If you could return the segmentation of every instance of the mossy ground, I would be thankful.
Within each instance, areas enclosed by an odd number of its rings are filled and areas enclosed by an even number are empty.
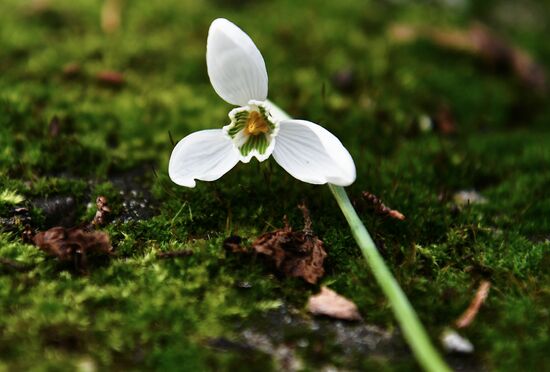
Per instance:
[[[427,1],[411,3],[392,1],[126,1],[120,30],[109,36],[101,31],[99,0],[57,0],[28,2],[4,0],[0,3],[0,192],[11,191],[0,198],[0,216],[8,218],[14,205],[30,207],[34,228],[49,228],[52,222],[36,200],[71,196],[74,225],[90,219],[95,212],[87,206],[100,194],[109,197],[115,219],[107,228],[118,256],[108,262],[92,262],[88,275],[79,275],[20,240],[21,225],[0,233],[0,256],[33,266],[29,271],[0,271],[0,370],[71,370],[75,368],[183,370],[276,368],[272,358],[260,351],[219,350],[208,345],[212,339],[235,340],[241,324],[251,324],[282,304],[300,310],[316,288],[301,281],[274,276],[259,261],[224,253],[221,242],[232,233],[249,239],[281,225],[285,213],[296,227],[302,220],[296,205],[304,199],[310,208],[315,230],[328,246],[327,274],[322,282],[356,302],[366,322],[392,331],[397,325],[327,188],[299,183],[272,163],[240,165],[216,183],[201,183],[193,190],[172,185],[165,172],[172,147],[168,132],[177,140],[193,131],[226,125],[229,108],[212,90],[205,71],[205,42],[209,23],[216,17],[227,17],[250,33],[264,55],[270,76],[270,97],[293,116],[321,123],[340,138],[357,162],[358,178],[348,191],[354,200],[366,189],[408,216],[403,222],[381,218],[365,208],[360,214],[434,340],[466,308],[481,277],[492,281],[492,291],[473,325],[462,333],[474,342],[477,368],[508,370],[540,370],[549,367],[550,254],[550,106],[547,99],[521,84],[516,78],[483,62],[480,58],[423,42],[396,44],[389,39],[387,29],[394,22],[464,28],[476,19],[485,22],[511,42],[525,48],[549,71],[550,53],[549,30],[550,4],[546,1]],[[307,370],[329,365],[350,369],[375,368],[388,370],[417,368],[412,356],[356,355],[346,358],[329,337],[296,349]],[[433,116],[444,105],[451,109],[459,131],[454,135],[418,130],[418,122]],[[457,191],[471,189],[479,191],[488,201],[456,209],[451,196]],[[133,190],[133,203],[148,198],[146,218],[116,218],[129,208],[126,195]],[[98,84],[94,75],[103,70],[122,71],[126,83],[118,89]],[[195,255],[173,260],[158,260],[156,252],[189,248]],[[343,70],[353,72],[351,87],[331,78]],[[71,63],[81,66],[78,75],[67,79],[62,68]],[[51,136],[48,125],[55,115],[61,121],[59,135]],[[280,336],[289,342],[312,334],[296,328],[293,334]],[[241,289],[238,282],[250,283],[252,288]]]

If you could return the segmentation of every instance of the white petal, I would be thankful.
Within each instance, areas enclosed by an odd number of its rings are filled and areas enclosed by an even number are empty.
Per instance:
[[[267,98],[268,86],[268,78],[264,60],[258,49],[250,37],[234,24],[227,20],[221,18],[213,21],[209,30],[207,42],[207,63],[208,73],[212,86],[220,97],[229,103],[239,106],[244,106],[251,100],[263,101]]]
[[[348,151],[336,137],[319,125],[303,120],[285,120],[280,122],[280,127],[273,155],[276,161],[289,173],[294,177],[302,181],[314,184],[330,183],[341,186],[347,186],[354,182],[356,177],[355,165]]]
[[[288,120],[292,118],[289,115],[276,105],[270,100],[266,100],[264,103],[272,117],[277,121]]]
[[[195,132],[183,138],[175,147],[171,155],[169,163],[169,175],[173,182],[182,186],[191,187],[195,187],[196,184],[195,179],[206,181],[213,181],[218,179],[235,166],[239,160],[240,156],[239,152],[235,149],[231,140],[225,135],[221,129],[213,129]]]

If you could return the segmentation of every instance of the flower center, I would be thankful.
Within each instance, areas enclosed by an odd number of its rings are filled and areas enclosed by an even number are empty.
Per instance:
[[[254,156],[260,161],[267,159],[273,151],[274,143],[273,139],[277,136],[279,124],[273,119],[264,103],[257,101],[250,101],[248,105],[233,109],[228,115],[231,120],[231,124],[224,126],[224,131],[232,140],[235,146],[241,154],[244,162],[248,162]]]
[[[249,115],[244,130],[245,134],[250,135],[256,136],[262,133],[268,133],[270,128],[268,124],[261,114],[257,111],[252,111]]]

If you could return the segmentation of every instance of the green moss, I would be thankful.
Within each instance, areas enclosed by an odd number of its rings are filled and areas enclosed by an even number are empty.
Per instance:
[[[358,179],[348,190],[383,254],[434,339],[465,310],[480,279],[491,280],[492,289],[474,324],[463,332],[476,346],[475,363],[499,370],[540,369],[548,364],[549,240],[550,133],[547,127],[550,111],[547,101],[510,75],[476,57],[445,49],[424,41],[402,44],[390,42],[387,30],[393,22],[403,22],[441,27],[464,27],[479,19],[532,54],[549,71],[550,46],[547,42],[549,8],[546,3],[523,2],[514,23],[504,16],[508,1],[465,4],[340,1],[331,3],[283,1],[131,1],[124,6],[121,29],[111,35],[102,34],[97,1],[49,1],[43,8],[10,0],[0,3],[0,219],[10,222],[16,206],[29,207],[33,227],[44,229],[52,219],[39,205],[45,199],[72,197],[74,226],[94,217],[96,196],[105,195],[113,212],[107,226],[116,254],[110,261],[91,261],[88,275],[76,275],[70,264],[62,264],[20,241],[21,224],[0,233],[0,257],[22,263],[24,271],[0,265],[0,369],[72,370],[94,366],[100,369],[218,370],[277,369],[277,357],[242,344],[242,329],[259,329],[274,309],[293,308],[301,317],[307,298],[317,287],[275,275],[259,258],[226,253],[221,242],[232,233],[248,240],[281,226],[284,214],[297,229],[303,222],[297,203],[306,200],[317,232],[326,243],[328,253],[324,283],[357,303],[366,322],[391,330],[397,328],[388,305],[369,272],[327,188],[299,183],[273,162],[240,164],[216,183],[199,183],[194,190],[173,185],[166,173],[172,142],[196,130],[226,126],[230,107],[217,96],[209,84],[204,58],[207,29],[212,19],[222,16],[234,21],[251,34],[264,55],[270,76],[270,97],[293,116],[319,122],[341,139],[356,160]],[[332,333],[320,336],[303,324],[286,328],[280,322],[264,332],[274,344],[290,344],[306,370],[331,365],[346,369],[409,370],[417,367],[408,352],[348,355]],[[441,107],[449,107],[458,128],[454,136],[419,129],[419,118],[433,118]],[[359,197],[366,189],[406,215],[406,221],[396,221],[375,214]],[[452,195],[461,190],[477,190],[488,202],[457,207]],[[125,83],[117,87],[98,83],[96,73],[106,70],[121,71]],[[129,202],[148,199],[145,218],[127,218]],[[190,249],[194,255],[170,260],[157,258],[157,252]],[[351,71],[352,84],[347,88],[333,76]],[[62,71],[69,64],[76,64],[80,71],[72,77]],[[58,118],[58,129],[50,127],[54,116]],[[306,339],[308,347],[295,346]]]

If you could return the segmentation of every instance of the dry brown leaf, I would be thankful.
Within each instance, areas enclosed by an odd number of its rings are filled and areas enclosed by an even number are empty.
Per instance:
[[[110,255],[113,251],[108,234],[97,231],[87,231],[80,228],[74,228],[54,227],[44,232],[40,232],[35,235],[33,239],[34,244],[46,253],[57,258],[61,261],[69,261],[76,260],[79,256],[83,262],[88,254],[103,254]]]
[[[300,277],[309,283],[314,284],[324,275],[324,270],[323,265],[326,254],[323,241],[316,236],[311,229],[311,221],[308,209],[303,205],[298,206],[302,210],[304,217],[304,229],[301,231],[293,231],[285,220],[285,228],[270,232],[262,235],[253,242],[252,247],[256,252],[270,259],[278,270],[291,277]]]
[[[315,315],[322,315],[344,320],[360,320],[362,319],[357,307],[353,302],[330,289],[324,286],[323,286],[320,293],[309,298],[307,306],[308,311]]]
[[[304,218],[304,228],[300,231],[294,231],[286,219],[286,216],[284,220],[285,226],[281,229],[266,233],[257,238],[252,244],[252,251],[260,255],[273,263],[277,270],[287,276],[302,278],[309,283],[314,284],[324,275],[324,270],[323,265],[326,254],[323,241],[318,238],[312,230],[312,225],[308,210],[304,205],[300,205]],[[249,253],[251,250],[241,245],[242,239],[237,236],[231,236],[224,241],[223,246],[226,251],[233,253]]]

